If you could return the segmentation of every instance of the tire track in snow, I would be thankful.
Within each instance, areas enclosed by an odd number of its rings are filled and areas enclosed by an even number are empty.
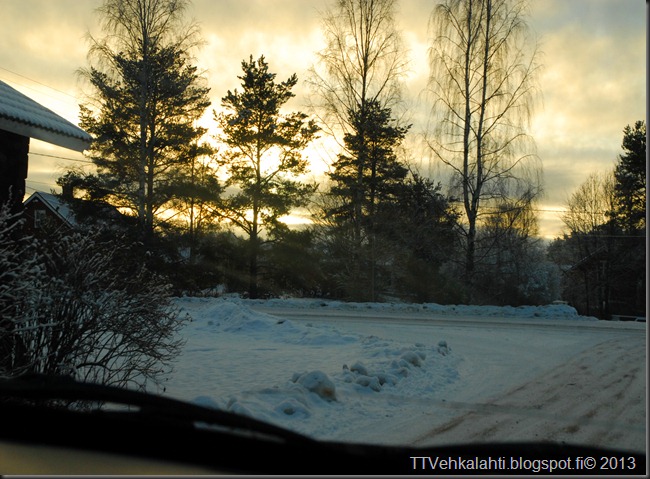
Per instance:
[[[615,448],[625,450],[646,451],[646,346],[644,337],[620,339],[611,339],[590,348],[563,364],[489,400],[486,404],[476,405],[473,410],[446,422],[416,440],[415,445],[434,445],[475,442],[552,441]]]

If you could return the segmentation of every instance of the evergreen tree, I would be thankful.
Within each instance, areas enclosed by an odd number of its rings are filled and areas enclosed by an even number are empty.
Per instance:
[[[228,149],[220,160],[227,170],[228,176],[225,186],[235,187],[236,191],[222,200],[220,215],[243,230],[247,236],[249,248],[249,295],[253,298],[258,296],[259,257],[262,244],[265,238],[277,237],[286,226],[279,220],[293,209],[304,205],[317,186],[299,181],[299,176],[307,172],[308,163],[302,152],[315,137],[320,128],[302,112],[281,113],[282,106],[294,95],[291,91],[297,82],[297,75],[293,75],[283,82],[275,83],[275,74],[271,73],[263,56],[256,61],[251,56],[249,61],[242,61],[241,91],[229,91],[221,100],[226,112],[214,115],[223,133],[221,139]]]
[[[344,136],[346,150],[339,155],[332,172],[328,174],[332,182],[329,194],[337,198],[336,204],[324,210],[325,216],[331,218],[339,234],[348,234],[351,274],[349,278],[350,292],[355,299],[376,299],[376,263],[378,252],[377,236],[381,226],[378,221],[382,204],[394,202],[408,172],[407,168],[398,161],[395,150],[404,138],[408,128],[396,126],[389,108],[382,108],[378,101],[366,101],[353,110],[349,111],[350,124],[354,130]]]
[[[616,254],[608,266],[608,272],[610,276],[611,313],[644,315],[646,307],[646,127],[645,121],[637,121],[632,128],[629,124],[623,129],[624,135],[622,145],[623,153],[619,157],[614,172],[613,205],[609,214],[611,218],[607,229],[610,236],[614,231],[616,236],[611,239],[611,250]]]
[[[391,261],[391,280],[394,291],[406,300],[419,302],[456,303],[462,302],[459,293],[462,288],[448,275],[442,272],[443,265],[458,254],[458,236],[455,229],[459,214],[450,204],[447,198],[440,193],[441,185],[416,173],[412,172],[400,186],[395,201],[383,204],[380,211],[381,237],[382,243],[389,243],[393,249],[393,261]]]
[[[624,153],[619,156],[619,160],[615,168],[614,206],[612,216],[620,227],[627,233],[635,233],[645,229],[646,221],[646,127],[645,121],[637,121],[633,128],[628,125],[624,128],[624,135],[622,146]]]
[[[563,219],[570,233],[554,243],[552,250],[556,262],[565,268],[565,277],[563,297],[571,301],[582,314],[595,314],[604,319],[609,319],[613,314],[632,315],[644,315],[646,306],[645,175],[646,155],[645,151],[646,131],[645,122],[639,121],[632,127],[624,127],[623,151],[613,173],[602,175],[592,174],[587,180],[572,196]]]
[[[95,138],[89,155],[97,167],[97,175],[88,175],[82,185],[90,198],[106,200],[114,206],[130,210],[137,216],[143,239],[148,240],[153,232],[156,216],[169,206],[174,193],[173,182],[179,169],[191,162],[204,147],[197,147],[206,130],[194,124],[209,105],[208,92],[195,66],[191,65],[188,50],[195,42],[196,30],[193,26],[183,26],[181,22],[187,1],[121,0],[106,0],[101,10],[106,36],[102,41],[94,41],[91,51],[97,58],[97,65],[80,71],[93,87],[91,102],[81,108],[81,126]]]
[[[331,213],[350,219],[357,230],[363,227],[368,221],[372,222],[373,216],[380,202],[394,199],[398,189],[408,172],[407,168],[398,161],[395,150],[404,138],[408,128],[395,126],[389,109],[381,107],[378,101],[368,101],[349,113],[353,131],[344,136],[346,151],[340,154],[334,165],[334,171],[327,174],[334,183],[330,193],[345,198],[343,207]]]

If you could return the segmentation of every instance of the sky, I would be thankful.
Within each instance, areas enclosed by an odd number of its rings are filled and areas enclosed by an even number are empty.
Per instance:
[[[529,132],[535,140],[544,175],[544,195],[539,204],[540,235],[549,239],[562,233],[561,212],[572,192],[593,172],[605,172],[613,168],[620,153],[624,126],[646,118],[646,5],[639,0],[532,0],[528,23],[540,46],[542,69],[538,80],[541,95],[533,116]],[[263,55],[280,81],[296,73],[299,79],[294,98],[287,106],[294,110],[307,110],[309,90],[304,81],[324,44],[321,28],[321,11],[328,4],[323,1],[279,0],[194,0],[188,15],[198,21],[205,44],[195,53],[196,63],[211,87],[212,106],[205,116],[206,125],[211,127],[212,109],[220,107],[220,99],[230,90],[238,88],[242,60]],[[102,0],[0,0],[0,79],[76,124],[85,86],[79,81],[76,70],[89,66],[87,34],[99,35],[97,9]],[[397,25],[402,34],[410,65],[404,84],[405,96],[414,118],[425,117],[429,108],[422,94],[429,74],[427,52],[431,35],[427,25],[437,0],[400,0],[398,4]],[[32,139],[26,192],[56,190],[55,180],[68,168],[86,166],[80,154]],[[436,176],[438,170],[418,141],[425,127],[414,123],[408,142],[412,156],[423,172]],[[335,153],[321,149],[309,153],[313,174],[325,172]]]

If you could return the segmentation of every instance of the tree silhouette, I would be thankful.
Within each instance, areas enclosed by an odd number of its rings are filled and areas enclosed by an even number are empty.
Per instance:
[[[395,151],[409,128],[396,126],[389,108],[381,108],[379,101],[368,101],[364,105],[351,110],[349,114],[353,131],[345,135],[345,152],[340,154],[333,166],[333,171],[328,174],[332,182],[329,194],[339,198],[338,205],[325,211],[326,215],[332,217],[339,231],[352,231],[350,246],[352,273],[350,284],[354,295],[359,299],[367,295],[372,300],[376,300],[376,263],[378,227],[378,218],[383,204],[396,201],[397,195],[408,172],[407,168],[398,161]],[[367,281],[362,280],[362,270],[364,263],[368,266]]]
[[[129,209],[138,217],[143,239],[147,240],[153,233],[156,215],[166,208],[173,197],[172,179],[177,169],[194,160],[196,155],[205,151],[207,145],[197,146],[206,129],[194,125],[210,103],[206,87],[188,53],[198,40],[196,25],[183,25],[183,16],[189,2],[185,0],[107,0],[99,10],[102,19],[105,37],[99,40],[93,39],[89,57],[95,60],[95,65],[79,71],[93,89],[89,102],[81,107],[81,126],[95,137],[89,154],[97,167],[97,174],[87,179],[88,191],[97,199],[103,199],[118,207]]]
[[[257,298],[259,269],[258,258],[264,237],[278,236],[286,227],[279,219],[291,212],[293,208],[305,205],[308,198],[315,191],[316,185],[299,182],[299,176],[307,172],[308,163],[302,152],[315,137],[320,128],[302,112],[281,113],[282,106],[294,95],[291,91],[297,82],[297,75],[293,75],[283,82],[275,83],[275,74],[270,72],[263,55],[256,62],[251,55],[249,61],[242,61],[241,91],[229,91],[221,100],[226,112],[214,115],[223,133],[220,138],[227,148],[220,160],[225,167],[229,176],[225,184],[226,188],[235,187],[236,191],[223,199],[219,214],[243,230],[248,238],[249,252],[249,297]]]
[[[624,153],[620,155],[615,169],[614,206],[612,210],[612,215],[623,230],[628,233],[640,232],[646,228],[646,126],[645,121],[637,121],[633,127],[627,125],[624,129],[624,135],[622,146]]]
[[[341,140],[343,135],[354,130],[350,112],[365,107],[366,102],[376,102],[383,108],[394,108],[400,100],[400,81],[406,72],[407,62],[400,35],[395,25],[395,0],[337,0],[332,8],[323,13],[323,31],[327,43],[325,48],[318,54],[319,62],[311,68],[309,80],[316,94],[312,98],[315,109],[328,133]]]
[[[517,203],[524,198],[534,199],[542,190],[532,142],[525,129],[533,104],[535,89],[535,75],[538,69],[536,50],[529,40],[525,19],[526,1],[510,0],[447,0],[434,9],[431,19],[434,38],[430,51],[431,72],[429,86],[433,101],[431,121],[433,125],[429,144],[432,152],[452,173],[451,185],[463,203],[466,220],[460,225],[465,238],[465,278],[471,295],[476,258],[477,230],[483,215],[500,212],[494,204]]]

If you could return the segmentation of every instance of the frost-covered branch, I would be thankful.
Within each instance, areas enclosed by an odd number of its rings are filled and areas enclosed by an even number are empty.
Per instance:
[[[127,387],[144,388],[150,383],[158,384],[183,345],[177,335],[182,323],[177,311],[171,306],[168,286],[143,267],[130,265],[126,258],[126,248],[115,241],[101,241],[98,235],[76,233],[37,241],[28,238],[12,239],[11,219],[6,208],[0,211],[0,376],[8,377],[33,372],[48,374],[66,374],[81,380]]]

